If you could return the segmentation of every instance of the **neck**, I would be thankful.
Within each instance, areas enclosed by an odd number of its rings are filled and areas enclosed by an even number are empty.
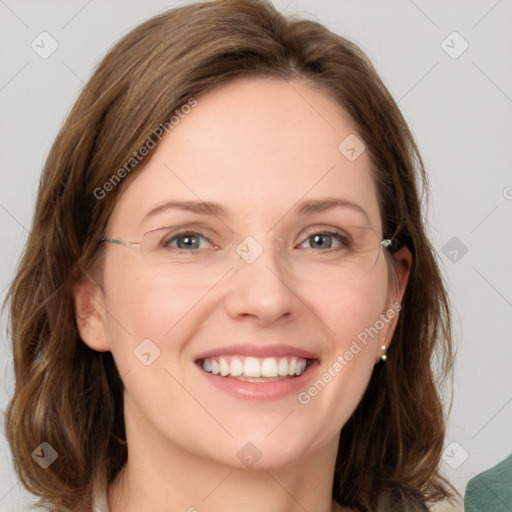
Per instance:
[[[343,510],[332,503],[332,488],[337,441],[302,457],[298,460],[279,467],[256,467],[240,469],[209,459],[203,458],[157,434],[146,430],[143,424],[127,424],[128,460],[124,468],[108,490],[108,500],[110,512],[137,512],[141,510],[164,511],[172,510],[188,512],[239,512],[241,507],[246,512],[302,512],[309,510],[328,512]]]
[[[331,490],[318,481],[313,482],[305,477],[292,476],[287,470],[263,470],[259,471],[224,468],[209,472],[202,466],[199,473],[188,473],[175,474],[173,479],[162,475],[154,479],[154,474],[143,476],[129,464],[109,490],[109,504],[111,512],[133,512],[143,510],[163,511],[174,510],[193,512],[210,512],[222,510],[224,512],[239,512],[241,505],[246,512],[302,512],[306,510],[314,510],[320,512],[331,512],[336,509],[331,497]]]

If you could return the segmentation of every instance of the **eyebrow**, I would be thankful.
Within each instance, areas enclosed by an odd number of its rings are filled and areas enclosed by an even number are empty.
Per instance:
[[[198,214],[222,217],[226,217],[227,213],[225,208],[217,203],[209,201],[167,201],[152,209],[144,216],[143,220],[169,209],[177,209],[187,211]],[[369,221],[368,213],[358,204],[347,199],[333,198],[325,198],[322,199],[302,201],[291,211],[297,215],[305,215],[320,212],[334,208],[349,208],[363,215]]]
[[[300,215],[315,213],[338,207],[351,209],[363,215],[369,222],[369,218],[367,212],[358,204],[352,201],[346,199],[332,198],[327,198],[325,199],[312,200],[301,202],[293,211],[294,213]]]
[[[217,216],[221,217],[226,216],[226,212],[224,208],[217,203],[206,201],[167,201],[159,205],[152,209],[144,216],[143,220],[145,220],[149,217],[153,216],[165,210],[172,209],[177,209],[199,214],[206,215]]]

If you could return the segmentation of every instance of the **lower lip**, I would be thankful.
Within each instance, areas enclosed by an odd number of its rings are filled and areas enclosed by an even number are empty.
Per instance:
[[[291,395],[298,395],[306,386],[314,374],[314,370],[319,362],[314,360],[308,367],[302,375],[293,378],[270,382],[251,382],[241,381],[231,377],[224,377],[207,372],[198,366],[199,372],[213,385],[217,387],[221,390],[239,399],[252,400],[276,400],[287,397]]]

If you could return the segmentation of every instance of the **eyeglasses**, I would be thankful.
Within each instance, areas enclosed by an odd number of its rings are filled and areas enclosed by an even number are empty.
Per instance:
[[[130,242],[116,238],[104,237],[98,242],[115,244],[127,248],[138,248],[147,266],[158,271],[159,276],[180,277],[191,279],[206,279],[210,277],[223,275],[223,269],[231,268],[241,259],[250,264],[255,262],[264,251],[263,247],[257,240],[250,236],[241,241],[222,244],[212,242],[216,235],[208,236],[197,230],[166,226],[147,231],[139,242]],[[298,244],[288,244],[281,238],[274,241],[277,246],[279,258],[284,262],[286,270],[299,278],[312,279],[342,280],[360,277],[374,268],[382,249],[387,249],[393,244],[391,239],[381,239],[372,228],[348,225],[344,228],[330,229],[314,228],[303,234]]]

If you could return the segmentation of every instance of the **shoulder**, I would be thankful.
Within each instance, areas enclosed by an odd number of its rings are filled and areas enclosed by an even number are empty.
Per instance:
[[[465,494],[465,506],[468,511],[495,510],[495,511],[502,510],[505,503],[510,503],[512,499],[512,486],[510,485],[512,481],[512,454],[505,459],[493,467],[477,475],[468,482]]]
[[[432,505],[428,507],[429,512],[464,512],[464,505],[463,501],[461,497],[455,497],[449,500],[445,500]]]

